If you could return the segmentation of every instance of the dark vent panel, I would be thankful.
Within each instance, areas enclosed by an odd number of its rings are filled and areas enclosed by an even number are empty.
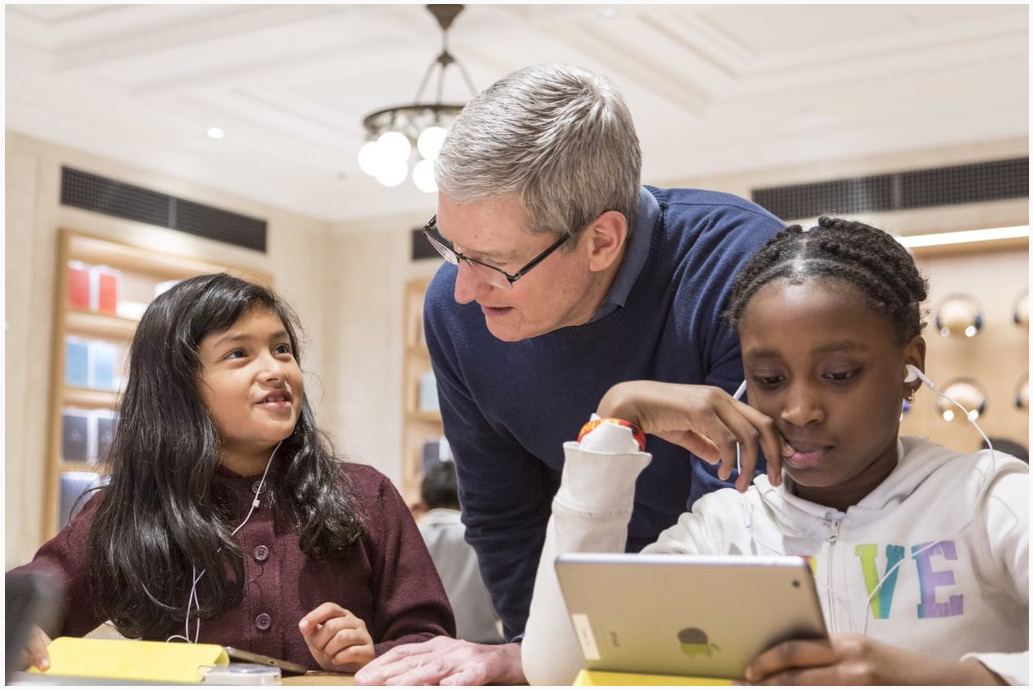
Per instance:
[[[869,211],[886,211],[910,209],[1028,197],[1029,179],[1029,160],[1021,158],[813,183],[752,190],[753,200],[780,218],[787,220],[815,217],[824,214],[850,214]]]
[[[61,192],[61,204],[125,219],[172,229],[245,248],[266,252],[267,226],[266,221],[227,211],[70,168],[62,167]]]
[[[411,230],[411,260],[436,259],[440,260],[441,256],[427,238],[422,227]]]

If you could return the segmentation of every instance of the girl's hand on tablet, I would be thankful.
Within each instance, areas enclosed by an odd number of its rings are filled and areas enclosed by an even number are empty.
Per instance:
[[[372,660],[375,656],[373,640],[367,630],[365,622],[337,604],[326,602],[304,616],[299,623],[299,628],[314,658],[323,670],[333,672],[354,672]]]
[[[1001,678],[974,659],[958,662],[933,659],[856,634],[835,634],[820,640],[792,640],[778,644],[758,656],[746,669],[746,681],[751,684],[764,685],[953,685],[972,684],[983,685],[1004,684]]]

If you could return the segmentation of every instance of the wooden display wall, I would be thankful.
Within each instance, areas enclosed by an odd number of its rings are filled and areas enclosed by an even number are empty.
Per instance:
[[[1016,396],[1029,371],[1029,329],[1016,324],[1013,317],[1016,302],[1028,291],[1029,257],[1028,245],[1026,249],[945,255],[916,252],[916,263],[930,283],[928,324],[924,332],[927,344],[926,374],[942,389],[954,379],[965,378],[975,381],[986,393],[986,408],[978,422],[988,436],[1009,438],[1029,447],[1029,411],[1015,406]],[[935,394],[924,386],[918,393],[912,409],[905,415],[901,425],[901,433],[922,436],[954,449],[968,451],[980,448],[979,432],[958,413],[953,421],[945,421],[937,407]],[[981,305],[983,326],[974,337],[957,336],[941,337],[935,323],[937,308],[946,296],[968,295]]]

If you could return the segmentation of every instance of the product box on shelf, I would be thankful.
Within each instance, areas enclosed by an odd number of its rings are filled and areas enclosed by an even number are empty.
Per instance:
[[[91,437],[90,458],[91,462],[103,463],[107,460],[118,421],[118,414],[109,410],[96,410],[91,415]]]
[[[86,339],[74,337],[66,337],[65,366],[65,381],[68,386],[88,388],[90,375],[89,356],[89,343]]]
[[[62,413],[61,454],[63,462],[87,462],[89,457],[90,435],[90,424],[89,413],[83,410],[65,409]]]
[[[120,275],[118,271],[106,266],[91,266],[79,261],[69,261],[67,267],[67,281],[68,287],[67,302],[70,307],[113,315],[118,312],[118,302]]]
[[[113,344],[102,341],[89,341],[88,351],[89,369],[89,387],[100,390],[113,391],[117,390],[116,379],[116,367],[118,356],[118,348]]]
[[[60,477],[59,493],[60,491],[58,529],[63,528],[78,512],[89,499],[92,494],[91,489],[106,484],[108,479],[96,472],[74,472],[63,472]]]
[[[157,297],[180,282],[180,280],[167,280],[169,281],[158,282],[154,287],[154,297]]]
[[[92,266],[89,271],[90,279],[90,308],[94,311],[113,315],[117,313],[118,301],[118,288],[119,276],[117,272],[105,266]]]
[[[446,437],[442,435],[429,438],[424,441],[421,448],[421,461],[422,473],[425,474],[432,466],[442,462],[453,461],[451,450]]]
[[[436,411],[440,409],[436,382],[433,371],[429,370],[419,376],[418,387],[418,410],[422,412]]]
[[[90,276],[89,269],[82,262],[70,261],[67,267],[67,286],[68,292],[67,297],[68,305],[75,308],[90,309]]]
[[[66,408],[62,410],[61,457],[62,461],[68,463],[86,463],[95,464],[106,460],[111,446],[118,419],[117,413],[111,410],[85,410],[74,408]]]

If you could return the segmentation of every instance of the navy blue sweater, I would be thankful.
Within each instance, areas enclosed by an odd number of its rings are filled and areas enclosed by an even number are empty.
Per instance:
[[[609,387],[621,381],[639,379],[715,385],[732,392],[743,378],[738,340],[722,315],[732,280],[745,262],[784,225],[765,210],[741,198],[714,191],[647,188],[661,205],[648,256],[623,308],[589,324],[565,328],[518,342],[503,342],[490,335],[478,304],[460,305],[453,300],[456,266],[444,263],[428,287],[424,313],[426,337],[437,381],[445,432],[455,457],[467,539],[477,552],[482,573],[509,639],[523,632],[553,495],[558,487],[563,460],[562,442],[573,439]],[[637,482],[634,514],[629,525],[628,549],[636,551],[651,542],[699,496],[727,485],[716,478],[715,469],[678,447],[651,436],[646,447],[654,458]]]

